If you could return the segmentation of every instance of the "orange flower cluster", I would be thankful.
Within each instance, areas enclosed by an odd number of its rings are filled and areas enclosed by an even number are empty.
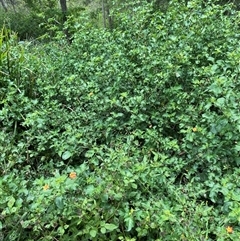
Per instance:
[[[191,131],[196,132],[197,130],[197,128],[195,127],[191,129],[193,130]]]
[[[43,190],[48,190],[49,189],[49,185],[47,184],[46,184],[43,186]]]
[[[77,175],[76,172],[72,172],[69,174],[69,178],[74,179],[78,176]]]
[[[228,233],[230,234],[233,233],[233,227],[229,226],[226,228],[227,232]]]

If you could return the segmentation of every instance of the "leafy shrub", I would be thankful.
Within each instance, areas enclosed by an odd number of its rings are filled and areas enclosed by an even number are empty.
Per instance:
[[[112,31],[94,28],[83,15],[77,19],[69,19],[72,30],[75,34],[71,45],[66,44],[65,39],[42,45],[25,44],[18,46],[11,37],[7,42],[1,41],[1,71],[3,82],[0,114],[2,129],[0,141],[1,151],[1,172],[4,176],[0,179],[2,232],[6,240],[40,239],[45,240],[80,240],[237,240],[239,236],[239,191],[237,178],[239,174],[239,86],[238,82],[240,49],[238,29],[239,13],[234,11],[230,5],[221,6],[196,0],[184,5],[172,0],[165,12],[154,12],[151,4],[135,7],[132,14],[116,13],[116,21],[120,24]]]

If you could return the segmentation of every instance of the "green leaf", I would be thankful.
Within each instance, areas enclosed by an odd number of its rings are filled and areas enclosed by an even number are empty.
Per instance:
[[[94,193],[95,189],[96,188],[92,185],[88,185],[85,190],[85,193],[88,195],[92,195]]]
[[[8,203],[7,204],[8,207],[11,208],[12,208],[15,202],[15,199],[12,195],[9,199]]]
[[[94,236],[95,238],[97,234],[97,230],[93,229],[90,231],[90,236],[94,238]]]
[[[240,151],[240,144],[237,144],[235,147],[235,149],[236,151]]]
[[[131,231],[134,226],[134,221],[132,217],[129,217],[125,219],[126,224],[127,228],[128,233],[130,231]]]
[[[118,228],[118,226],[114,224],[106,223],[104,226],[107,230],[112,231]]]
[[[225,100],[225,98],[221,97],[222,98],[218,98],[216,102],[216,106],[220,107],[224,106]]]
[[[86,152],[85,157],[90,158],[93,156],[94,156],[95,152],[94,150],[90,150]]]
[[[239,202],[240,202],[240,195],[237,193],[232,193],[232,200]]]
[[[60,226],[57,230],[57,231],[59,235],[63,235],[65,232],[64,228]]]
[[[65,160],[69,159],[72,155],[72,153],[68,151],[65,151],[62,155],[62,159]]]
[[[64,208],[63,197],[61,196],[57,197],[56,196],[55,202],[56,206],[60,209],[63,209]]]
[[[122,199],[123,195],[122,193],[117,193],[115,194],[114,195],[114,199],[118,201]]]

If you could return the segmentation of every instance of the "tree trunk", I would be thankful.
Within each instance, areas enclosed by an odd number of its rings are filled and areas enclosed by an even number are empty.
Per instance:
[[[108,20],[108,22],[110,30],[114,29],[113,28],[113,19],[111,15],[110,14],[110,9],[108,5],[107,4],[106,12]]]
[[[102,8],[103,22],[104,28],[106,28],[106,15],[105,6],[105,2],[106,1],[102,0]]]
[[[111,15],[110,14],[110,9],[109,2],[106,0],[102,0],[102,8],[103,20],[104,28],[109,27],[111,30],[113,27],[113,19]]]
[[[69,32],[68,28],[64,28],[64,24],[67,20],[67,5],[66,0],[60,0],[60,3],[62,15],[63,31],[65,35],[68,42],[70,43],[72,42],[71,37],[69,33]]]
[[[63,17],[63,21],[64,23],[67,19],[67,5],[66,0],[60,0],[60,4]]]

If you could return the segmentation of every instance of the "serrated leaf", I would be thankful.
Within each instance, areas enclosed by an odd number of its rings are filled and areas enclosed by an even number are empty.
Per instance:
[[[134,221],[132,217],[129,217],[125,219],[126,224],[127,228],[128,233],[130,231],[131,231],[134,226]]]

